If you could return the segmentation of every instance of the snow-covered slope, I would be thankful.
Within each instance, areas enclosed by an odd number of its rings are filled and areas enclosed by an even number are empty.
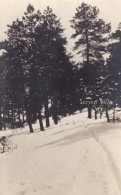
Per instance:
[[[29,134],[28,127],[20,130],[5,132],[13,135],[11,138],[13,150],[3,154],[0,154],[0,195],[72,195],[121,195],[121,129],[121,123],[111,124],[107,124],[105,119],[93,120],[86,119],[87,113],[82,113],[71,116],[62,119],[59,126],[53,125],[44,132],[40,132],[38,124],[34,125],[35,133],[33,134]],[[0,132],[0,136],[4,134],[4,132]]]

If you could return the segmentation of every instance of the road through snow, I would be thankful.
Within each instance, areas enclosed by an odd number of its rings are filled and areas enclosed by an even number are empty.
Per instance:
[[[114,126],[113,124],[109,125],[102,121],[93,122],[84,118],[80,113],[76,115],[63,119],[59,126],[54,126],[45,132],[39,132],[38,130],[33,134],[29,134],[27,130],[18,131],[17,135],[13,137],[13,142],[17,145],[17,149],[11,153],[1,154],[0,157],[0,195],[72,195],[121,195],[120,180],[120,164],[121,156],[118,155],[121,150],[121,134],[119,130],[120,125]],[[114,131],[115,127],[118,129]]]
[[[107,159],[109,163],[109,167],[112,174],[112,178],[114,179],[115,187],[115,193],[116,195],[118,194],[120,195],[121,193],[121,163],[120,165],[121,160],[121,156],[120,151],[121,153],[121,149],[117,150],[117,146],[119,147],[121,146],[121,142],[120,142],[117,142],[117,138],[120,140],[121,141],[121,133],[120,129],[121,125],[119,123],[118,125],[114,124],[106,124],[106,126],[105,126],[101,124],[100,125],[95,127],[93,126],[89,128],[89,133],[90,131],[92,135],[96,142],[101,146],[104,153],[107,157]],[[117,135],[117,137],[114,135],[118,134]],[[120,154],[120,156],[118,155]],[[118,160],[117,158],[118,156]]]

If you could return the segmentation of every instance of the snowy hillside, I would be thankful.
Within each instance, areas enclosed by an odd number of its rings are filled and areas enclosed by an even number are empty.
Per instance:
[[[38,128],[38,124],[34,126],[35,132],[34,134],[29,134],[28,127],[20,130],[0,132],[0,136],[5,133],[14,135],[9,139],[11,139],[13,150],[2,154],[0,154],[0,195],[72,195],[121,195],[121,123],[107,123],[106,119],[90,120],[86,118],[87,113],[82,113],[71,116],[62,119],[58,126],[53,125],[44,132],[40,132]]]

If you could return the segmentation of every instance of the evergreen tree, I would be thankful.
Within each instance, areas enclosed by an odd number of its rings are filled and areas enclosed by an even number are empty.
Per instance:
[[[46,127],[50,126],[49,117],[52,114],[55,124],[59,123],[58,122],[58,115],[62,115],[68,112],[70,113],[72,109],[71,86],[73,75],[72,64],[68,55],[67,55],[65,47],[67,43],[66,39],[63,34],[63,30],[61,26],[60,21],[57,17],[48,6],[42,15],[39,11],[35,12],[33,6],[29,5],[21,21],[17,19],[17,20],[12,23],[12,25],[8,25],[7,36],[7,40],[0,44],[1,48],[5,50],[5,60],[7,68],[7,71],[5,79],[6,81],[6,93],[5,97],[6,101],[6,110],[8,122],[13,129],[18,122],[18,119],[20,123],[23,116],[23,122],[27,122],[29,126],[31,134],[33,130],[32,124],[36,122],[37,119],[39,119],[40,125],[40,130],[44,130],[42,119],[42,114],[43,110],[45,111]]]
[[[24,21],[20,21],[17,19],[12,25],[8,25],[8,32],[7,30],[8,39],[3,44],[4,48],[6,51],[6,55],[8,66],[8,72],[6,78],[8,85],[8,91],[7,98],[14,103],[9,103],[14,110],[15,102],[19,108],[20,105],[20,111],[21,109],[26,112],[26,118],[30,128],[30,132],[33,132],[32,124],[34,119],[33,114],[33,104],[32,100],[33,96],[31,98],[30,93],[30,83],[32,78],[31,76],[30,59],[29,55],[33,55],[30,52],[31,44],[30,40],[30,32],[28,28],[27,30],[27,26]],[[29,4],[27,11],[31,14],[32,14],[33,10],[31,6]],[[13,113],[14,112],[10,113],[13,114]]]
[[[63,97],[65,97],[67,92],[66,84],[70,82],[68,81],[70,80],[68,75],[72,72],[72,66],[69,57],[66,53],[66,51],[65,47],[67,43],[66,39],[63,35],[63,30],[60,23],[60,20],[58,20],[56,15],[53,12],[51,8],[47,7],[47,8],[42,16],[42,23],[40,23],[36,29],[36,43],[37,47],[39,50],[37,59],[40,66],[39,68],[41,73],[41,79],[43,82],[44,101],[45,109],[46,122],[46,126],[49,126],[49,119],[48,121],[49,115],[49,111],[48,104],[50,99],[51,101],[51,110],[52,114],[55,124],[59,123],[58,122],[58,115],[61,114],[60,110],[60,108],[62,112],[62,104],[64,110],[64,104]],[[67,101],[67,98],[69,99],[69,96],[65,98]],[[65,89],[66,91],[63,90]]]
[[[24,107],[24,98],[25,96],[24,91],[23,76],[22,65],[21,61],[20,48],[18,45],[19,44],[17,34],[18,31],[17,30],[20,24],[18,20],[11,25],[13,26],[9,26],[9,29],[7,33],[8,37],[8,40],[1,43],[1,47],[6,51],[4,55],[4,60],[6,63],[7,71],[5,79],[6,87],[6,107],[8,111],[8,120],[11,125],[12,128],[16,127],[15,126],[16,121],[16,117],[19,119],[18,123],[20,124],[20,115],[24,114],[23,113]]]
[[[84,87],[86,88],[86,92],[88,95],[90,99],[97,99],[94,94],[95,89],[96,89],[99,82],[99,77],[98,72],[99,74],[99,69],[102,69],[103,63],[103,55],[106,51],[106,42],[108,41],[108,37],[107,36],[111,29],[110,24],[106,24],[103,20],[99,18],[99,9],[96,8],[91,6],[84,3],[82,3],[76,10],[76,11],[75,15],[71,21],[71,27],[74,28],[75,32],[72,36],[73,39],[76,39],[74,50],[78,50],[78,54],[80,54],[83,58],[83,77]],[[88,109],[88,117],[91,118],[91,106],[89,106]]]
[[[109,90],[109,96],[110,100],[112,100],[115,106],[116,104],[121,107],[121,24],[119,24],[118,31],[117,29],[115,33],[112,33],[111,37],[112,43],[110,43],[108,48],[110,53],[110,54],[109,58],[107,62],[108,74],[107,83]]]
[[[37,79],[39,78],[39,76],[37,60],[38,49],[36,43],[36,38],[35,40],[36,34],[36,29],[39,22],[41,22],[41,15],[38,11],[38,13],[35,13],[33,6],[29,5],[28,4],[27,10],[28,11],[24,13],[23,21],[24,27],[24,34],[23,36],[26,44],[24,56],[25,58],[25,63],[28,68],[27,72],[26,77],[28,81],[27,83],[28,85],[28,94],[29,106],[28,104],[29,113],[31,113],[30,120],[30,121],[33,120],[33,122],[37,120],[38,117],[40,124],[40,130],[44,130],[41,113],[42,107],[42,100],[41,98],[42,90],[37,89],[41,87],[38,86],[41,86],[41,81]],[[38,83],[39,81],[40,83]]]

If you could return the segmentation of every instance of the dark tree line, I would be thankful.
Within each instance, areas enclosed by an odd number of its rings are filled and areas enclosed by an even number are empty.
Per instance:
[[[121,86],[120,82],[121,76],[121,59],[120,55],[121,49],[121,33],[120,28],[114,33],[110,35],[111,28],[111,24],[106,24],[103,20],[99,18],[99,10],[95,7],[82,3],[76,10],[76,12],[70,23],[75,32],[71,37],[76,40],[74,49],[80,56],[80,62],[77,64],[72,61],[72,55],[66,52],[67,41],[60,21],[54,13],[52,9],[48,7],[42,14],[40,11],[35,11],[33,5],[28,5],[27,10],[24,14],[21,20],[18,19],[8,26],[7,35],[7,39],[0,43],[0,48],[4,51],[2,56],[0,58],[0,129],[20,127],[26,123],[28,124],[31,132],[33,132],[33,125],[38,119],[40,126],[40,130],[44,131],[43,118],[46,122],[46,127],[50,127],[50,117],[52,117],[55,124],[58,124],[59,116],[65,116],[68,114],[72,114],[77,110],[81,110],[84,108],[88,108],[88,117],[92,118],[92,109],[95,109],[95,119],[97,119],[97,108],[99,108],[100,99],[108,99],[113,102],[113,106],[120,106]],[[93,101],[97,101],[96,107],[91,104],[83,105],[79,102],[84,100]],[[106,111],[108,118],[108,109],[110,109],[109,105],[106,104],[102,106]],[[109,58],[106,62],[105,57],[106,52],[110,54]]]

